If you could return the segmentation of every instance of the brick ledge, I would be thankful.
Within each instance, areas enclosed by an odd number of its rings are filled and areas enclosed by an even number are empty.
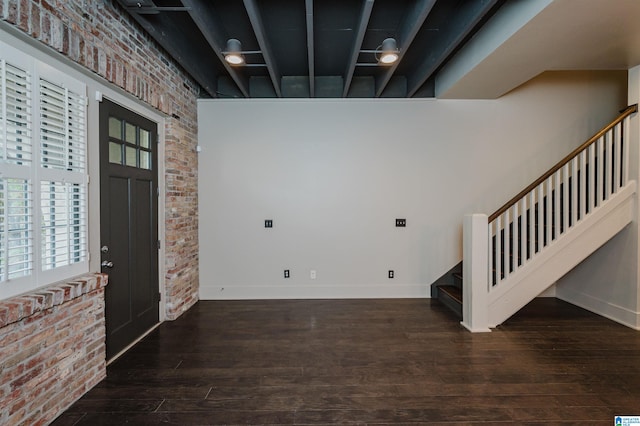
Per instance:
[[[80,276],[65,282],[53,284],[49,286],[38,289],[32,292],[0,301],[0,328],[19,321],[36,313],[62,304],[95,290],[103,288],[108,284],[108,278],[107,274],[95,273]]]

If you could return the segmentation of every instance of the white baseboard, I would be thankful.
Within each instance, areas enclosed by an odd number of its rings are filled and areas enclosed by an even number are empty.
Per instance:
[[[430,286],[423,284],[379,284],[377,285],[326,285],[310,286],[306,285],[294,286],[242,285],[226,286],[200,286],[200,300],[245,300],[268,299],[323,299],[386,298],[430,298]]]
[[[640,312],[635,312],[630,309],[616,305],[596,297],[577,291],[563,288],[559,286],[556,293],[557,298],[580,307],[631,328],[640,331]]]

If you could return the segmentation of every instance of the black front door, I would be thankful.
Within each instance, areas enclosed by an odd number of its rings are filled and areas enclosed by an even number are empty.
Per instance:
[[[159,322],[158,239],[157,124],[105,99],[100,103],[101,225],[101,253],[102,271],[109,274],[109,283],[106,289],[106,331],[107,359],[112,358]]]

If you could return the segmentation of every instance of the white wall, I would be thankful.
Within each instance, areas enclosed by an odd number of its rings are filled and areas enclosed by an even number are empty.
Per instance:
[[[638,270],[638,245],[640,237],[638,222],[638,209],[636,204],[636,219],[611,240],[557,283],[556,288],[557,297],[637,329],[640,329],[640,286]],[[630,146],[630,155],[632,159],[630,166],[630,178],[640,182],[640,151],[638,145],[640,137],[640,120],[636,114],[632,117],[630,126],[632,138]],[[629,70],[628,103],[632,104],[640,102],[640,66]]]
[[[201,147],[199,179],[201,299],[246,298],[423,297],[428,297],[430,284],[461,260],[461,226],[464,213],[493,211],[610,120],[626,105],[626,72],[555,72],[544,74],[497,100],[413,100],[359,99],[201,100],[199,104],[199,142]],[[395,227],[395,218],[407,218],[407,228]],[[273,219],[274,228],[264,229],[264,219]],[[291,270],[290,279],[283,279],[283,269]],[[395,270],[395,279],[386,278],[389,269]],[[310,279],[310,270],[317,270],[317,280]]]

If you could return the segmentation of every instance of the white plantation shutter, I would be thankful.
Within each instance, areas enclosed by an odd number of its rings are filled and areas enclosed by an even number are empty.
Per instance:
[[[0,117],[0,130],[2,137],[0,141],[0,158],[6,162],[21,165],[29,165],[32,159],[31,120],[32,113],[31,100],[31,81],[30,74],[26,71],[10,64],[0,58]]]
[[[85,108],[86,100],[84,96],[74,93],[63,87],[40,79],[40,118],[41,152],[41,165],[46,168],[52,168],[83,173],[85,169],[86,157],[85,136]]]
[[[48,270],[64,266],[84,260],[86,253],[86,199],[83,185],[60,182],[46,181],[41,183],[42,236],[42,250],[41,257],[43,270]]]
[[[3,237],[0,242],[0,275],[5,278],[12,279],[30,275],[33,268],[33,240],[34,236],[33,229],[32,189],[28,180],[18,179],[0,179],[0,232]]]
[[[42,221],[41,261],[43,270],[50,270],[86,260],[86,244],[87,224],[85,186],[86,147],[85,140],[85,110],[86,100],[83,95],[75,93],[60,85],[40,79],[40,164],[44,169],[41,174],[50,176],[56,180],[42,181],[40,194]]]
[[[84,84],[0,42],[0,299],[28,291],[88,271],[88,222],[86,152],[86,100]]]
[[[54,85],[44,80],[40,80],[40,128],[41,150],[41,166],[46,167],[64,170],[66,165],[67,155],[67,145],[66,112],[67,114],[65,89]]]
[[[86,135],[86,110],[87,100],[86,96],[74,93],[69,90],[67,99],[68,105],[67,123],[68,139],[67,162],[67,170],[73,171],[86,175],[87,152]]]

